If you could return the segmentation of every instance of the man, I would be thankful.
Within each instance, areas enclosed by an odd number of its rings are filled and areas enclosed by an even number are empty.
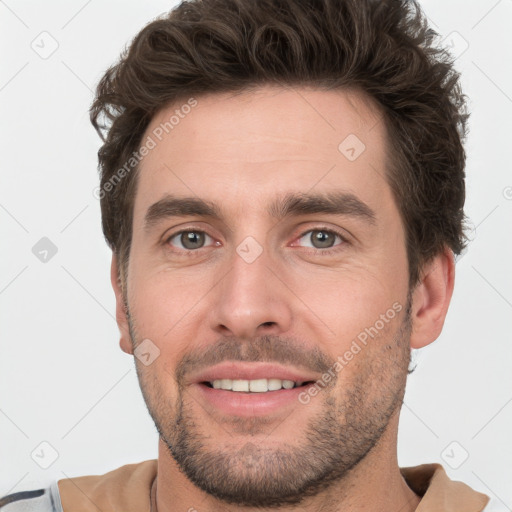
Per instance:
[[[464,135],[467,114],[457,75],[414,2],[355,0],[213,0],[181,4],[167,17],[145,26],[121,60],[102,77],[91,111],[92,122],[105,141],[99,152],[101,183],[99,190],[104,234],[113,251],[112,272],[122,350],[133,355],[146,404],[160,435],[158,460],[121,467],[105,475],[62,479],[48,489],[10,495],[0,501],[7,512],[31,505],[34,510],[71,511],[271,510],[482,511],[489,499],[459,482],[451,482],[439,464],[399,469],[396,454],[398,420],[412,350],[435,341],[442,329],[454,286],[454,256],[464,248]]]

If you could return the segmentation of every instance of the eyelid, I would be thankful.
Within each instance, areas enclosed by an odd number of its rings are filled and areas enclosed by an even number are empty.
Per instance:
[[[199,232],[204,233],[212,238],[216,238],[210,234],[211,229],[203,227],[204,222],[199,222],[199,227],[194,221],[190,222],[188,223],[184,223],[176,225],[170,228],[166,229],[160,237],[161,242],[165,243],[171,238],[175,236],[184,232]]]

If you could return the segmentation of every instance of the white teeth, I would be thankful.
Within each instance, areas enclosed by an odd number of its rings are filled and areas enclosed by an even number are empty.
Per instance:
[[[294,386],[294,382],[290,380],[283,380],[282,383],[283,388],[288,389],[292,389]]]
[[[253,380],[249,381],[249,390],[252,392],[264,392],[268,391],[267,383],[267,379],[256,379],[258,380]]]
[[[245,380],[240,380],[236,379],[232,381],[232,391],[247,392],[249,391],[249,381]]]
[[[214,389],[230,390],[236,392],[249,392],[260,393],[270,391],[274,391],[282,389],[291,389],[304,383],[300,382],[295,383],[294,381],[271,378],[272,379],[256,379],[252,380],[234,379],[218,379],[210,382],[210,383]]]
[[[232,380],[230,379],[221,379],[220,382],[220,388],[226,390],[231,390],[232,388]]]
[[[279,379],[268,379],[268,389],[269,391],[278,390],[282,388],[282,381]]]

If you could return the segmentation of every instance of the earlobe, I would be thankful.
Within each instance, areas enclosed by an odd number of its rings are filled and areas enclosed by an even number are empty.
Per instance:
[[[423,270],[421,280],[414,290],[412,297],[412,310],[411,314],[412,328],[410,342],[411,348],[421,348],[435,341],[439,336],[442,330],[454,288],[455,271],[454,254],[448,247],[443,252],[434,257]]]
[[[120,276],[118,264],[116,255],[113,252],[111,266],[111,281],[116,300],[116,320],[120,333],[120,346],[123,351],[129,354],[133,354],[127,311],[124,299],[123,292],[119,276]]]

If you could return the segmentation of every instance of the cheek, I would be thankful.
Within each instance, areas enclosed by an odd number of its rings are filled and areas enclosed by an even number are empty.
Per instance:
[[[362,332],[362,339],[366,330],[376,328],[381,331],[389,325],[393,326],[397,325],[399,313],[405,306],[407,291],[405,283],[395,271],[377,260],[354,263],[335,270],[315,269],[303,274],[299,277],[288,274],[291,289],[300,300],[297,304],[301,310],[296,311],[299,321],[309,332],[313,339],[323,338],[329,352],[337,354],[344,351],[349,344]]]
[[[346,389],[350,389],[356,386],[364,386],[364,394],[373,397],[372,401],[385,400],[384,396],[393,390],[400,389],[405,383],[410,353],[408,339],[409,334],[406,330],[403,322],[405,311],[396,303],[364,328],[362,328],[346,342],[338,345],[338,349],[334,356],[339,364],[337,366],[339,378],[338,388],[340,393],[344,394]]]
[[[144,333],[152,333],[160,338],[180,320],[186,314],[187,303],[194,294],[194,288],[189,281],[188,294],[180,283],[181,279],[176,279],[176,275],[157,268],[150,268],[141,261],[139,265],[134,264],[130,276],[130,307],[136,315],[138,328]]]
[[[167,271],[149,271],[132,274],[129,299],[130,311],[135,326],[137,341],[149,339],[159,348],[164,364],[169,366],[168,371],[173,374],[173,367],[190,349],[192,339],[196,344],[201,341],[200,332],[202,327],[204,333],[204,318],[200,318],[208,298],[208,291],[213,286],[208,284],[207,276],[180,275]]]

